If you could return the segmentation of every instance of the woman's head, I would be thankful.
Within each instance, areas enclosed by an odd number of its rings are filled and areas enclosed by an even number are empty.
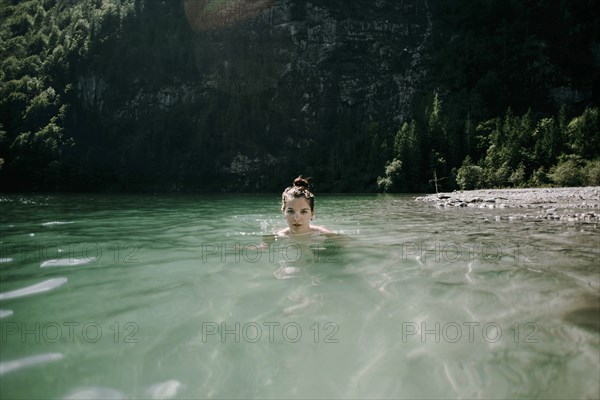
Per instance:
[[[282,211],[288,225],[290,234],[303,234],[311,232],[310,222],[314,215],[314,196],[308,188],[309,184],[308,180],[300,176],[294,180],[293,185],[285,189],[282,195]]]
[[[309,178],[305,178],[300,176],[294,180],[293,185],[286,188],[282,194],[282,211],[285,211],[288,201],[299,198],[305,198],[309,205],[311,213],[315,212],[314,211],[314,195],[309,189]]]

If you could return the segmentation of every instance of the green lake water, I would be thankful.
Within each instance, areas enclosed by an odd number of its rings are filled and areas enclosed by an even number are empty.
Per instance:
[[[315,236],[298,240],[274,238],[268,234],[286,226],[279,210],[279,194],[190,196],[8,195],[0,196],[0,398],[423,398],[600,398],[600,259],[599,227],[589,224],[494,220],[510,210],[436,209],[409,196],[375,195],[326,195],[317,197],[315,222],[343,234],[333,238]]]

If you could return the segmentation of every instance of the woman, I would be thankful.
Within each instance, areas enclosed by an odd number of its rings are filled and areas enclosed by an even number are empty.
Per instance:
[[[280,267],[274,274],[278,279],[290,278],[306,272],[306,268],[318,263],[330,263],[337,262],[338,245],[337,241],[340,236],[326,228],[310,224],[314,216],[314,195],[309,189],[309,180],[301,176],[294,180],[293,185],[286,188],[282,194],[282,204],[281,209],[288,226],[272,235],[263,236],[263,248],[268,248],[270,252],[281,252]],[[335,237],[335,243],[328,243],[329,238]],[[274,243],[278,240],[278,236],[281,241],[278,245]],[[319,234],[321,238],[317,238],[313,234]]]
[[[303,235],[313,233],[320,233],[331,234],[335,233],[321,226],[310,225],[310,223],[314,217],[314,195],[309,189],[309,180],[299,175],[294,181],[293,185],[285,189],[282,195],[282,211],[289,227],[278,232],[278,236],[286,236]]]

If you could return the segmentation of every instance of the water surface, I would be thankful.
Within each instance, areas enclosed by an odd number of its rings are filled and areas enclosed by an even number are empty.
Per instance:
[[[598,227],[594,225],[525,221],[494,221],[507,210],[440,210],[415,201],[413,196],[373,195],[331,195],[318,197],[315,222],[343,234],[338,238],[312,237],[301,240],[274,239],[267,235],[285,226],[278,205],[279,195],[154,196],[103,196],[97,195],[33,196],[5,195],[0,198],[0,322],[2,329],[0,361],[0,398],[549,398],[598,398],[600,365],[599,299],[600,287]]]

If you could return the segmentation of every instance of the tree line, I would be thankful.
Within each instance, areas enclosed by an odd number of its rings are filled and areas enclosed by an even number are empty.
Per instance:
[[[565,2],[557,0],[524,2],[515,0],[499,1],[474,0],[466,2],[429,2],[435,15],[430,56],[428,60],[429,79],[415,98],[413,112],[380,150],[386,155],[385,165],[377,180],[380,190],[395,192],[421,192],[434,190],[434,173],[446,190],[503,187],[598,185],[600,128],[598,118],[598,106],[600,102],[600,37],[599,10],[592,1]]]
[[[355,106],[342,103],[334,81],[322,97],[310,99],[320,105],[316,114],[307,117],[301,110],[303,93],[311,93],[311,83],[299,75],[286,86],[286,77],[268,90],[239,95],[231,92],[210,92],[198,78],[211,73],[212,61],[220,55],[219,32],[195,34],[187,24],[182,2],[173,0],[0,0],[0,176],[2,190],[37,191],[153,190],[276,191],[299,173],[314,176],[321,191],[358,192],[430,192],[435,172],[444,189],[557,185],[598,185],[599,154],[598,97],[600,47],[597,9],[593,0],[565,1],[475,0],[467,2],[428,1],[434,22],[423,67],[428,71],[413,97],[412,112],[399,121],[360,118]],[[259,60],[244,58],[241,45],[230,49],[239,59],[241,72],[270,78],[274,52],[262,49]],[[357,2],[343,19],[362,13],[373,2]],[[258,31],[277,46],[287,47],[286,40]],[[179,88],[180,93],[162,92],[164,88]],[[190,96],[187,101],[172,100],[177,96]],[[243,29],[235,34],[243,44]],[[355,67],[344,61],[350,72]]]
[[[563,106],[556,115],[534,119],[531,109],[521,116],[517,115],[509,108],[504,115],[479,122],[472,121],[468,114],[465,118],[465,124],[461,132],[451,134],[448,129],[448,118],[444,113],[441,99],[436,95],[423,125],[414,120],[405,122],[393,139],[393,158],[387,162],[384,174],[378,178],[378,186],[385,192],[417,192],[431,190],[434,180],[446,179],[442,184],[447,190],[516,187],[569,186],[600,185],[600,117],[598,107],[587,107],[582,114],[569,119]],[[461,150],[466,154],[459,167],[452,158]],[[459,136],[462,140],[456,143]]]

